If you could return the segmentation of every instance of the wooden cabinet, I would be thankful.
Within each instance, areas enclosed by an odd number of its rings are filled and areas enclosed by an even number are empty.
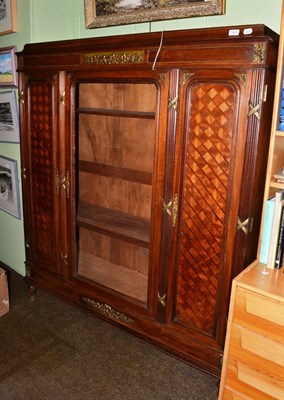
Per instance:
[[[277,47],[277,35],[261,24],[250,27],[238,27],[238,35],[230,28],[219,28],[146,34],[34,44],[28,44],[18,56],[19,67],[23,186],[25,222],[27,281],[32,289],[39,287],[54,293],[94,315],[102,318],[200,368],[218,376],[224,341],[231,280],[256,256],[268,149]]]

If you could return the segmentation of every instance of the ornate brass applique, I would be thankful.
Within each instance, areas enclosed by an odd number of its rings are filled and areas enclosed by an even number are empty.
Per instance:
[[[162,207],[164,212],[165,211],[172,219],[172,226],[175,227],[176,225],[177,218],[178,212],[178,195],[176,194],[174,195],[174,199],[173,203],[171,200],[170,202],[166,204],[163,201]]]
[[[56,191],[58,196],[59,194],[60,188],[62,185],[62,188],[66,190],[67,199],[68,197],[69,199],[70,192],[70,188],[69,173],[67,170],[66,175],[66,176],[61,177],[60,174],[59,170],[60,169],[56,168]]]
[[[19,97],[19,102],[24,103],[24,92],[22,91],[20,93],[19,91],[18,99]]]
[[[259,121],[260,119],[260,115],[258,111],[259,111],[262,105],[262,101],[261,101],[255,106],[253,106],[250,102],[249,104],[250,112],[249,110],[248,117],[249,117],[253,115],[255,115],[255,116]]]
[[[159,292],[158,293],[158,303],[160,303],[164,308],[166,305],[166,294],[165,294],[161,296]]]
[[[194,75],[194,73],[190,72],[189,73],[185,73],[183,76],[183,82],[182,80],[183,86],[185,84],[188,79]]]
[[[241,74],[235,73],[237,74],[233,74],[239,79],[240,79],[241,83],[242,82],[245,86],[246,84],[247,75],[245,73],[243,74],[239,73]]]
[[[168,109],[170,109],[172,107],[175,111],[177,107],[178,96],[174,97],[176,98],[170,99],[168,101]]]
[[[254,46],[252,60],[254,61],[252,62],[262,63],[264,62],[265,46],[265,44],[255,44]]]
[[[27,177],[26,173],[27,175],[27,169],[26,168],[22,168],[21,175],[22,175],[22,179],[26,179]]]
[[[126,315],[115,310],[110,306],[106,304],[87,298],[83,297],[83,301],[98,312],[103,315],[105,315],[113,319],[119,320],[126,323],[130,324],[134,324],[136,322],[135,321],[128,317]]]
[[[237,231],[241,229],[247,236],[248,232],[247,226],[249,222],[249,218],[248,217],[245,221],[241,221],[238,216],[237,223],[237,229],[236,229]]]
[[[65,90],[63,93],[59,94],[59,102],[63,104],[65,103]]]
[[[117,64],[140,63],[144,63],[144,51],[129,51],[127,52],[106,52],[92,53],[88,53],[83,56],[83,64]]]
[[[61,251],[60,256],[64,264],[68,265],[68,263],[67,258],[68,258],[67,254],[63,254]]]
[[[174,196],[174,200],[172,210],[172,226],[175,227],[176,225],[177,218],[178,212],[178,196],[176,193]]]
[[[164,83],[166,80],[166,76],[163,72],[162,74],[160,74],[161,79]]]
[[[170,217],[171,215],[171,211],[172,201],[171,201],[167,204],[166,205],[163,201],[162,207],[164,212],[165,211]]]

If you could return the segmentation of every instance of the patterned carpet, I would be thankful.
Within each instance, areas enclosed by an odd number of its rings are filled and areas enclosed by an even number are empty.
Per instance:
[[[14,273],[10,275],[10,311],[0,318],[0,398],[4,400],[142,400],[217,400],[218,379],[200,371],[101,321],[88,316],[49,294],[39,290],[36,302],[30,302],[26,286],[19,274]]]

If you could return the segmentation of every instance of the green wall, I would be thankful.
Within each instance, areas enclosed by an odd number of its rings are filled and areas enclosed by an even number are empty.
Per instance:
[[[282,0],[226,0],[226,14],[222,16],[204,17],[128,25],[90,30],[85,30],[83,0],[17,0],[18,32],[0,36],[0,47],[15,46],[21,51],[25,43],[90,37],[94,37],[154,31],[199,28],[219,26],[264,23],[279,34],[280,20]],[[25,261],[24,248],[23,219],[19,220],[0,210],[0,260],[21,274],[25,274],[24,259]],[[20,175],[20,149],[18,144],[0,143],[0,154],[17,160]]]

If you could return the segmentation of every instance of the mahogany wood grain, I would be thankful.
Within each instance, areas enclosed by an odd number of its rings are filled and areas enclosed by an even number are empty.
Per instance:
[[[161,32],[75,40],[28,44],[17,54],[21,99],[21,150],[26,250],[27,281],[30,286],[43,288],[97,316],[212,374],[219,376],[226,329],[226,320],[232,279],[256,256],[270,128],[277,50],[277,35],[263,25],[252,25],[252,34],[244,34],[245,26],[238,27],[239,36],[230,36],[231,27],[164,32],[161,50],[157,62],[153,65],[161,39]],[[104,304],[135,322],[104,315],[91,307],[92,302]],[[262,101],[258,115],[249,112],[262,98],[267,84],[267,101]],[[248,234],[238,225],[238,219],[249,220]]]

